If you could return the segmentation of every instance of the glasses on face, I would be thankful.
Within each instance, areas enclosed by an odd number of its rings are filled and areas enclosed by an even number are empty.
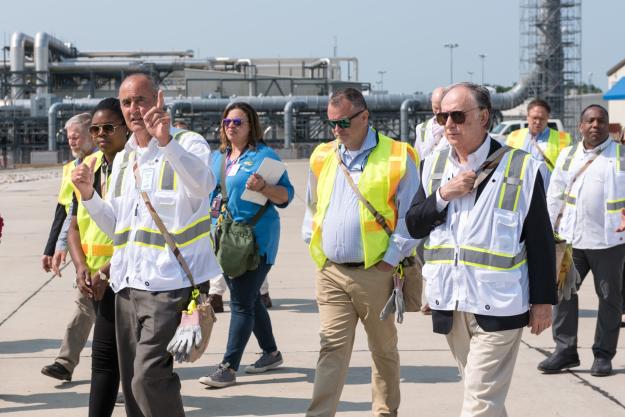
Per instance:
[[[480,107],[475,107],[466,111],[462,111],[440,112],[436,114],[436,120],[438,124],[442,126],[446,125],[448,118],[451,117],[452,121],[456,124],[463,124],[466,120],[466,114]]]
[[[123,123],[116,125],[108,123],[107,124],[95,125],[91,125],[89,128],[89,133],[93,136],[97,136],[102,134],[103,133],[106,135],[110,135],[114,133],[116,129],[122,126],[126,125]]]
[[[244,122],[241,118],[226,118],[222,120],[222,124],[224,127],[228,127],[232,124],[233,126],[237,127],[241,126]]]
[[[338,126],[343,129],[348,129],[351,125],[351,120],[353,119],[368,109],[362,109],[350,117],[342,118],[344,119],[332,120],[327,120],[328,125],[333,129],[337,126]]]

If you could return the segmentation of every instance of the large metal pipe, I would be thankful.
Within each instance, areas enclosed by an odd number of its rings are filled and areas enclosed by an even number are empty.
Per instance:
[[[284,149],[290,149],[291,145],[295,138],[296,129],[295,126],[295,110],[302,109],[306,108],[306,103],[301,101],[289,100],[284,107]]]
[[[409,121],[410,111],[414,108],[422,109],[427,106],[427,102],[429,101],[429,97],[424,95],[418,99],[414,98],[404,100],[400,106],[400,140],[404,142],[409,142],[410,136]]]
[[[184,51],[150,51],[146,52],[138,51],[116,51],[80,52],[76,56],[83,58],[93,58],[114,57],[133,58],[148,57],[163,56],[182,57],[182,58],[186,57],[193,58],[195,53],[191,50],[186,50]]]
[[[50,50],[54,51],[63,57],[67,57],[71,58],[76,56],[76,50],[66,45],[61,41],[45,32],[39,32],[35,34],[34,49],[34,56],[36,76],[36,95],[43,95],[48,92],[49,70],[49,62]]]
[[[24,95],[24,89],[23,85],[25,81],[24,77],[26,45],[32,47],[34,43],[33,38],[21,32],[14,32],[11,37],[10,48],[10,59],[11,81],[12,86],[11,89],[11,99],[18,99]]]
[[[63,110],[84,111],[92,111],[101,100],[97,99],[83,99],[79,100],[58,102],[51,105],[48,111],[48,151],[57,151],[56,140],[56,136],[58,128],[58,112]]]

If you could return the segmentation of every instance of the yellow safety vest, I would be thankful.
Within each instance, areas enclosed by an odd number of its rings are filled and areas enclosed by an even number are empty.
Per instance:
[[[571,144],[571,137],[567,132],[559,131],[549,128],[549,135],[546,148],[544,152],[545,156],[548,158],[550,163],[545,163],[551,172],[555,166],[556,161],[559,154],[562,150]],[[524,128],[512,132],[508,135],[506,143],[510,146],[519,149],[523,149],[529,130],[528,128]]]
[[[113,242],[97,225],[92,219],[83,204],[81,200],[79,200],[77,212],[77,221],[82,249],[85,255],[88,268],[92,274],[96,272],[108,262],[113,254]],[[100,169],[104,155],[100,150],[84,158],[83,163],[89,163],[91,159],[96,158],[96,162],[94,170]],[[107,177],[106,185],[108,189],[109,182]]]
[[[58,203],[65,206],[67,212],[69,209],[69,207],[72,201],[72,197],[74,190],[73,185],[71,181],[71,173],[76,165],[75,159],[65,164],[63,167],[61,184],[58,197]]]
[[[399,184],[405,173],[407,158],[411,158],[416,163],[416,153],[410,145],[392,139],[378,133],[378,143],[369,156],[367,162],[358,182],[358,188],[361,193],[384,218],[391,231],[395,229],[397,221],[397,207],[395,203],[395,197]],[[312,235],[309,247],[312,258],[319,268],[323,267],[327,258],[323,252],[322,245],[322,232],[321,228],[330,202],[338,169],[338,163],[335,153],[339,142],[337,140],[317,146],[310,159],[311,170],[317,179],[317,202],[316,211],[313,217]],[[383,258],[388,246],[389,237],[385,231],[376,221],[374,217],[364,205],[359,201],[359,213],[362,245],[364,253],[364,267],[368,268],[374,265]]]

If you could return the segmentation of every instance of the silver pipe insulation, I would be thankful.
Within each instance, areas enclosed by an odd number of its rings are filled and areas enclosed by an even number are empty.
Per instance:
[[[54,37],[44,32],[38,32],[35,37],[34,46],[34,53],[35,69],[37,73],[36,90],[36,95],[43,95],[48,92],[49,58],[50,50],[54,50],[64,57],[74,57],[76,54],[76,50],[66,45],[61,41]]]
[[[25,51],[27,45],[33,48],[34,42],[33,38],[21,32],[14,32],[11,37],[10,46],[10,69],[12,73],[11,78],[12,84],[24,84],[24,77],[22,72],[25,70]],[[11,98],[16,99],[20,98],[23,94],[24,90],[22,86],[11,87]]]
[[[57,113],[62,110],[85,111],[92,111],[101,100],[99,99],[84,99],[81,100],[58,102],[51,105],[48,111],[48,150],[53,151],[57,150],[56,141],[56,135],[58,128],[58,120]]]

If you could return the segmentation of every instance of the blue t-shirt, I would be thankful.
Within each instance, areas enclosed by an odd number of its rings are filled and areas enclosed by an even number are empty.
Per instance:
[[[235,221],[250,221],[260,209],[261,205],[241,199],[241,195],[246,189],[246,183],[249,177],[258,170],[259,166],[265,158],[280,160],[276,152],[266,145],[258,144],[256,149],[247,149],[230,168],[229,175],[226,175],[226,186],[228,193],[228,208]],[[280,233],[280,225],[279,216],[274,204],[272,202],[253,228],[261,256],[266,255],[268,264],[274,264],[277,253]],[[220,186],[222,161],[226,154],[216,151],[211,154],[211,162],[210,166],[216,179],[217,185],[211,196],[212,206],[216,203],[216,199],[220,199],[221,191]],[[277,206],[281,208],[287,207],[294,197],[294,189],[289,179],[286,170],[276,185],[284,186],[288,193],[288,202]],[[211,221],[216,225],[217,218],[213,216]]]

